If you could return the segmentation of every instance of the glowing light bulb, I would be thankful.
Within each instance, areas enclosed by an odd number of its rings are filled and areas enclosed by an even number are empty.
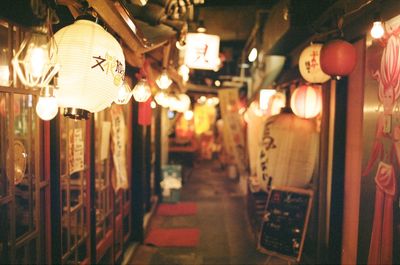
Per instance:
[[[54,42],[51,40],[45,29],[40,28],[32,32],[22,43],[18,51],[12,60],[13,66],[19,78],[24,85],[34,88],[41,87],[45,87],[57,73],[60,67],[57,63],[50,61],[57,52]]]
[[[208,99],[204,96],[200,96],[202,97],[198,98],[197,103],[201,104],[205,104],[207,100]]]
[[[41,47],[32,47],[34,48],[30,49],[25,60],[28,65],[28,70],[31,71],[32,75],[37,78],[37,77],[41,76],[42,73],[44,68],[45,63],[49,60],[46,58],[46,54],[43,48]]]
[[[50,120],[54,118],[57,114],[58,112],[58,108],[57,99],[54,97],[53,92],[53,88],[49,86],[48,86],[41,88],[40,94],[36,107],[36,112],[39,117],[43,120]]]
[[[43,120],[50,120],[54,118],[57,114],[58,112],[58,108],[57,101],[55,97],[39,97],[38,104],[37,102],[36,108],[36,112],[39,117]]]
[[[376,21],[373,23],[373,27],[372,27],[370,32],[371,36],[375,39],[379,39],[379,38],[383,37],[385,31],[383,25],[384,24],[380,21]]]
[[[184,119],[188,121],[192,120],[194,115],[193,111],[189,110],[188,110],[184,112]]]
[[[7,55],[7,49],[2,49],[0,53],[0,86],[10,86],[11,82],[10,81],[10,75],[9,64],[8,66],[9,61]]]
[[[154,109],[158,106],[157,105],[155,101],[151,101],[150,105],[152,109]]]
[[[8,65],[0,65],[0,85],[3,86],[8,86],[10,85],[9,76],[10,78],[10,73]]]
[[[172,83],[172,81],[169,77],[165,69],[164,69],[158,78],[157,77],[156,83],[159,87],[160,89],[164,90],[168,88]]]
[[[118,92],[117,98],[113,101],[117,104],[121,104],[120,105],[128,103],[132,94],[129,86],[125,81],[122,86],[119,87]]]
[[[180,75],[185,82],[187,82],[189,79],[189,75],[190,71],[189,67],[188,67],[184,64],[180,66],[178,70],[179,75]]]
[[[165,92],[161,91],[159,92],[155,95],[155,99],[156,103],[165,108],[169,107],[169,98],[167,94]]]
[[[260,90],[259,99],[259,108],[264,111],[268,109],[269,105],[270,98],[277,93],[275,89],[262,89]]]
[[[146,79],[141,79],[136,85],[132,91],[133,96],[136,101],[139,102],[146,102],[149,98],[151,95],[151,90],[149,85],[148,84]]]
[[[258,52],[256,48],[252,48],[252,49],[249,54],[248,57],[249,62],[254,62],[257,58]]]
[[[183,41],[176,41],[176,48],[179,50],[184,50],[186,45],[185,46],[185,42]]]

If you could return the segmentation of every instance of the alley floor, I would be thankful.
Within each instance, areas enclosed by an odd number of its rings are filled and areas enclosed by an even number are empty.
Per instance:
[[[165,228],[198,228],[200,232],[199,244],[194,248],[172,247],[165,248],[143,245],[138,246],[129,264],[166,264],[170,265],[221,264],[266,264],[267,256],[257,251],[256,236],[252,232],[246,212],[246,200],[243,185],[227,176],[226,170],[222,170],[216,162],[208,161],[197,162],[190,175],[186,180],[181,192],[181,201],[196,202],[197,206],[197,214],[189,216],[162,216],[154,215],[151,220],[150,227]]]

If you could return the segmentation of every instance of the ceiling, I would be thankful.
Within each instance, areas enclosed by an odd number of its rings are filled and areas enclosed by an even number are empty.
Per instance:
[[[260,10],[269,11],[278,0],[229,0],[231,1],[223,0],[206,0],[204,4],[195,7],[195,21],[203,20],[208,34],[220,35],[221,41],[246,41],[250,34],[250,33],[256,22],[256,15]]]

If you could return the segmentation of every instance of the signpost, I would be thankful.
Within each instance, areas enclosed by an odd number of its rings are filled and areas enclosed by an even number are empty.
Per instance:
[[[266,206],[264,219],[259,236],[258,246],[258,250],[271,256],[276,256],[289,262],[299,262],[301,258],[312,202],[313,196],[313,192],[310,190],[288,187],[281,187],[277,188],[272,188],[269,194]]]

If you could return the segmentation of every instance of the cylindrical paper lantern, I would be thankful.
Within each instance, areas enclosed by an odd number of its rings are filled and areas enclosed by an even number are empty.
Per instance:
[[[319,86],[316,87],[303,85],[296,89],[292,94],[290,104],[293,111],[298,117],[305,118],[307,119],[316,117],[320,112],[322,108],[322,99],[321,90]]]
[[[98,112],[110,106],[117,97],[118,93],[118,88],[122,85],[125,71],[125,60],[122,49],[116,39],[99,25],[83,17],[77,19],[73,24],[63,28],[54,35],[58,50],[57,62],[60,64],[61,68],[59,72],[58,85],[59,88],[55,90],[55,95],[57,99],[59,106],[65,108],[64,115],[79,119],[88,117],[89,112]]]
[[[334,76],[345,76],[349,74],[353,71],[356,64],[357,57],[355,48],[352,44],[344,40],[338,39],[325,44],[321,50],[321,54],[320,61],[322,70],[327,74]]]
[[[322,48],[322,44],[312,44],[305,48],[302,52],[299,59],[299,70],[303,78],[307,81],[311,83],[323,83],[330,79],[330,76],[325,73],[321,68],[320,63],[320,52]]]

